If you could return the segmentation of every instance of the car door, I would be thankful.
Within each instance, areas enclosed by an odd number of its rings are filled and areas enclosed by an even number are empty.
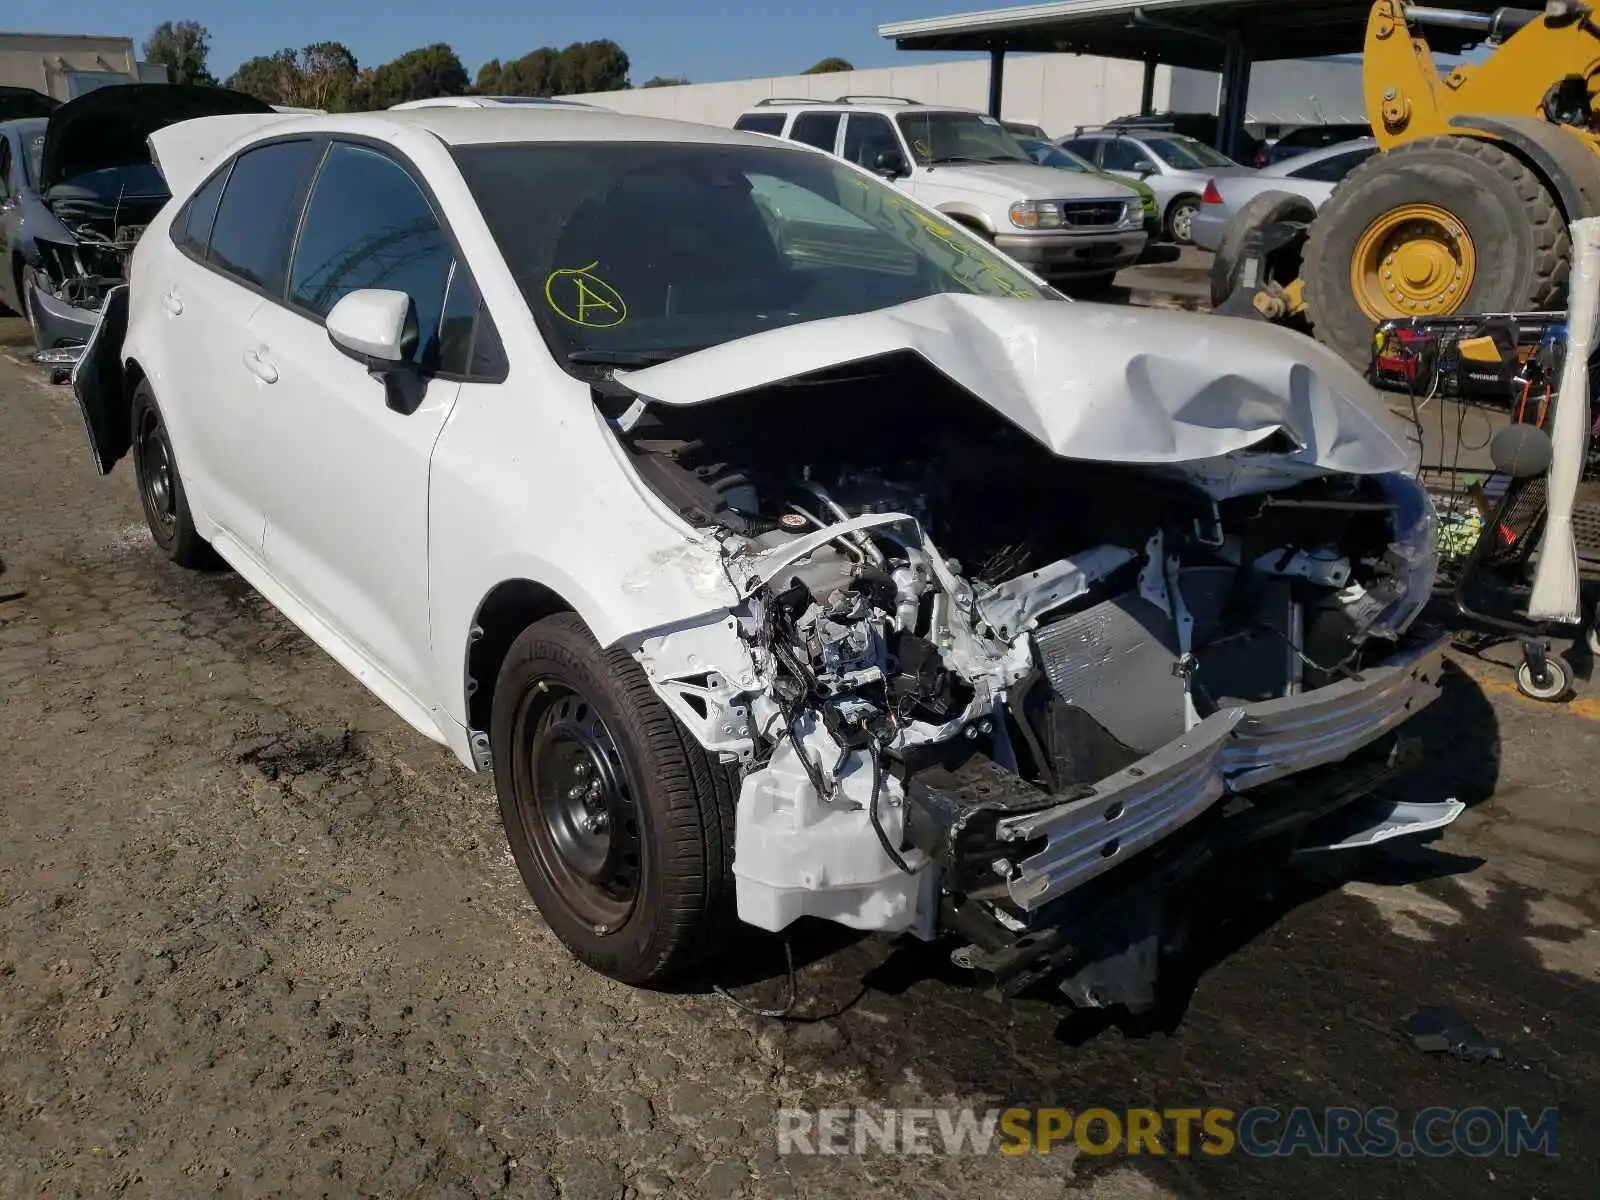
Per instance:
[[[248,149],[201,186],[173,219],[171,238],[176,249],[151,257],[149,284],[158,292],[168,330],[167,341],[184,363],[156,383],[192,505],[219,528],[228,544],[259,560],[265,524],[264,501],[273,465],[259,453],[269,395],[249,343],[249,320],[268,299],[282,294],[293,236],[310,176],[323,149],[320,141],[304,138],[266,143]]]
[[[463,311],[476,312],[476,293],[431,199],[409,168],[385,149],[339,139],[331,143],[311,190],[290,271],[285,303],[262,305],[249,325],[250,349],[272,376],[261,390],[265,424],[257,452],[274,464],[266,504],[265,562],[275,580],[411,699],[430,707],[426,665],[429,645],[427,566],[429,462],[432,448],[460,392],[460,377],[440,374],[444,337]],[[419,335],[411,365],[421,400],[413,412],[387,408],[385,384],[331,341],[324,325],[328,313],[343,296],[364,287],[398,290],[411,296]],[[374,680],[357,665],[356,673],[382,694],[384,679]]]

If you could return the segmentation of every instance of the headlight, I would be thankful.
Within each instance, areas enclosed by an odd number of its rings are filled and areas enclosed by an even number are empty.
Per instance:
[[[1026,229],[1059,229],[1062,225],[1061,203],[1054,201],[1044,201],[1024,200],[1011,204],[1009,212],[1010,220],[1015,227]]]
[[[1120,226],[1126,228],[1142,227],[1147,217],[1146,212],[1142,204],[1138,206],[1130,204],[1126,206],[1125,214]]]
[[[1372,636],[1397,638],[1416,618],[1430,598],[1438,566],[1437,517],[1431,499],[1423,487],[1409,476],[1392,474],[1380,477],[1380,482],[1389,501],[1395,505],[1393,518],[1395,538],[1384,557],[1389,574],[1368,592],[1368,597],[1383,605],[1371,614],[1364,631]]]

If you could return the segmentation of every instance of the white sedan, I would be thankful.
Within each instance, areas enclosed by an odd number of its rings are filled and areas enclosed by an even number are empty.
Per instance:
[[[1437,692],[1439,645],[1408,634],[1434,569],[1426,498],[1408,478],[1405,438],[1352,370],[1315,343],[1267,326],[1069,303],[989,246],[865,171],[816,150],[728,130],[542,105],[198,119],[152,137],[173,197],[137,246],[129,286],[113,291],[73,380],[101,471],[130,453],[156,547],[182,566],[222,557],[397,713],[495,782],[514,859],[549,925],[583,961],[625,982],[654,983],[726,944],[735,918],[774,931],[807,914],[865,929],[951,935],[1013,988],[1053,974],[1081,1003],[1139,1002],[1149,980],[1115,964],[1137,914],[1158,923],[1183,868],[1341,811],[1351,828],[1302,840],[1337,847],[1448,822],[1457,809],[1347,807],[1394,767],[1393,730]],[[1075,897],[1090,882],[1118,919],[1083,930]]]

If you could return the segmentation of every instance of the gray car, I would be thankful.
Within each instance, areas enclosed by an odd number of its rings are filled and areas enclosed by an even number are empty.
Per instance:
[[[160,127],[199,116],[273,111],[264,101],[228,89],[161,84],[127,84],[99,88],[60,105],[35,92],[32,101],[17,88],[0,96],[0,304],[27,317],[39,349],[83,343],[94,327],[105,291],[125,279],[127,260],[144,228],[170,197],[165,182],[150,158],[146,137]],[[16,114],[44,111],[46,116]]]
[[[1254,198],[1269,192],[1285,192],[1303,197],[1317,209],[1328,199],[1337,183],[1354,168],[1379,150],[1376,141],[1368,138],[1333,145],[1286,159],[1245,175],[1228,175],[1210,180],[1202,194],[1203,202],[1192,224],[1193,243],[1204,249],[1216,251],[1227,227],[1235,215]]]
[[[1060,140],[1060,144],[1106,172],[1144,181],[1154,192],[1161,212],[1163,232],[1171,240],[1183,245],[1192,242],[1192,223],[1201,206],[1206,182],[1232,175],[1251,175],[1255,169],[1240,165],[1209,146],[1190,137],[1167,130],[1107,128]]]

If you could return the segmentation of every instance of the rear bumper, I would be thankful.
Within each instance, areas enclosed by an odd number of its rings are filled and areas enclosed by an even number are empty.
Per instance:
[[[1114,272],[1137,262],[1148,239],[1142,228],[1124,232],[1078,233],[998,234],[993,239],[996,247],[1044,278],[1065,278]]]
[[[1352,678],[1307,693],[1219,710],[1182,736],[1129,767],[1097,782],[1090,794],[1056,806],[999,820],[995,832],[1000,842],[1043,844],[1018,864],[1004,885],[1012,903],[1029,914],[1091,881],[1189,824],[1227,794],[1246,792],[1289,776],[1340,762],[1391,731],[1436,699],[1440,688],[1444,640],[1407,648]]]
[[[1193,243],[1201,249],[1216,252],[1229,222],[1229,214],[1221,205],[1202,206],[1195,216],[1191,228],[1191,238]]]

